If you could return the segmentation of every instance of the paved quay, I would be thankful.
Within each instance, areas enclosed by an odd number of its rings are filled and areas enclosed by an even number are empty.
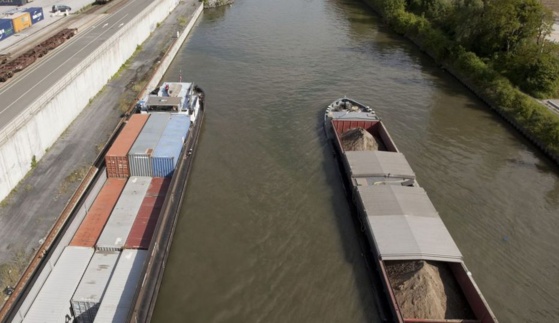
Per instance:
[[[3,238],[0,247],[0,275],[3,268],[13,268],[14,263],[26,263],[49,231],[78,185],[81,178],[97,156],[99,148],[103,146],[119,121],[122,111],[121,107],[135,100],[140,82],[149,71],[163,50],[173,42],[177,30],[181,29],[180,23],[182,17],[189,18],[194,12],[199,1],[193,0],[180,1],[177,7],[144,44],[141,49],[117,78],[112,79],[91,103],[84,110],[41,160],[26,178],[22,180],[12,194],[0,205],[0,234]],[[15,283],[4,276],[0,276],[0,289]],[[133,1],[140,6],[143,1]]]

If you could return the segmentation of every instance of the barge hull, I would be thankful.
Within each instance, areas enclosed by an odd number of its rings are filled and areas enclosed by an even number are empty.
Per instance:
[[[439,323],[446,322],[469,322],[490,323],[498,322],[463,262],[461,254],[437,212],[424,191],[416,182],[415,175],[393,141],[380,119],[367,106],[357,105],[346,99],[340,99],[328,107],[324,125],[327,136],[333,147],[346,192],[350,199],[355,221],[363,233],[368,256],[376,268],[378,279],[381,283],[384,294],[379,303],[388,305],[380,308],[392,314],[391,321],[404,323],[421,322]],[[414,275],[409,287],[428,288],[419,294],[402,290],[400,284],[408,284],[409,275]],[[447,303],[447,296],[459,303]],[[398,290],[393,289],[390,283],[398,284]],[[356,128],[362,129],[357,131],[348,131]]]

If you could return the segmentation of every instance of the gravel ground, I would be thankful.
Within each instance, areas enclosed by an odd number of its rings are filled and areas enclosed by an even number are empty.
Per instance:
[[[139,51],[117,78],[110,81],[107,85],[84,110],[28,175],[18,185],[12,194],[0,204],[0,235],[2,239],[0,246],[0,291],[6,286],[14,284],[14,271],[21,271],[26,266],[42,238],[45,237],[67,203],[100,150],[117,124],[124,108],[135,102],[137,94],[145,83],[146,73],[150,71],[154,62],[172,42],[177,30],[181,29],[178,22],[180,17],[190,17],[196,9],[197,0],[181,1],[173,12],[141,47]]]

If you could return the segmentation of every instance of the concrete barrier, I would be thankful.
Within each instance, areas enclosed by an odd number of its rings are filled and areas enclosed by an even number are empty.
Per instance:
[[[133,53],[136,49],[167,16],[178,5],[178,0],[163,0],[152,3],[89,56],[81,63],[30,105],[25,111],[0,133],[0,199],[4,199],[32,167],[32,160],[40,160],[47,150],[62,134],[71,123],[88,104],[90,99],[95,96]]]

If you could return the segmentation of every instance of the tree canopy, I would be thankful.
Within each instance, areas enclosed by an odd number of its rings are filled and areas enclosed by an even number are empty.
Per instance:
[[[553,24],[553,17],[551,11],[542,6],[540,0],[406,0],[404,5],[407,10],[425,18],[437,28],[444,32],[449,38],[467,50],[474,52],[524,91],[537,97],[558,95],[559,85],[559,48],[545,39],[551,32]]]

